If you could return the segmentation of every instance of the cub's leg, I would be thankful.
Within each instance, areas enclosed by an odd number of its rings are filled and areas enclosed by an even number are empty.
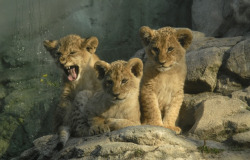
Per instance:
[[[87,122],[84,116],[81,111],[77,108],[75,108],[75,109],[72,113],[71,123],[70,127],[71,125],[71,130],[72,136],[79,137],[88,136],[89,126],[87,123]]]
[[[177,127],[176,125],[176,121],[178,117],[180,109],[181,106],[183,101],[184,95],[183,90],[182,89],[181,91],[177,92],[172,98],[171,104],[170,104],[169,108],[164,111],[163,119],[164,127],[168,128],[175,131],[178,135],[181,131],[181,128]]]
[[[140,122],[136,122],[126,119],[121,119],[111,118],[107,118],[109,119],[105,120],[105,122],[109,127],[111,131],[116,130],[130,126],[135,126],[140,125]]]
[[[90,119],[89,120],[88,122],[90,126],[89,133],[89,135],[93,135],[100,134],[107,132],[110,132],[110,129],[108,125],[106,124],[105,123],[105,119],[101,117],[94,117]]]
[[[158,99],[156,95],[156,94],[151,91],[149,91],[146,89],[142,88],[141,93],[140,99],[142,119],[142,124],[154,125],[159,126],[163,126],[161,114],[161,112],[159,108]]]
[[[55,146],[55,150],[61,150],[65,145],[69,138],[70,134],[70,128],[69,119],[72,107],[70,102],[68,101],[62,101],[59,105],[56,110],[54,122],[55,127],[58,133],[59,139],[59,141],[56,147]]]
[[[70,128],[67,126],[61,126],[59,129],[59,143],[58,141],[56,148],[55,146],[55,150],[60,150],[64,147],[70,136]]]

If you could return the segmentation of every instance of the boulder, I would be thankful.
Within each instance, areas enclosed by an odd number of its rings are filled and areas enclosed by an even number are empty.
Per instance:
[[[239,77],[242,81],[249,85],[250,83],[250,44],[250,39],[249,39],[242,41],[237,44],[230,50],[229,54],[229,58],[228,58],[226,63],[225,66],[226,69],[231,72],[235,75]]]
[[[224,74],[227,73],[223,71],[219,71],[217,78],[217,82],[216,87],[214,91],[214,92],[218,92],[224,95],[229,96],[232,92],[240,90],[243,88],[243,84],[241,84],[241,82],[234,76],[228,74]]]
[[[185,92],[188,93],[198,93],[208,91],[213,91],[216,86],[217,78],[217,74],[222,64],[223,58],[224,53],[230,48],[228,47],[223,47],[219,48],[215,46],[216,47],[212,47],[193,51],[188,52],[186,56],[187,68],[187,74],[185,86]]]
[[[195,111],[198,107],[200,103],[207,99],[212,98],[218,96],[218,94],[210,92],[203,92],[205,93],[195,94],[186,94],[185,93],[184,98],[180,111],[178,121],[178,126],[180,126],[182,130],[182,132],[185,132],[191,129],[195,122]]]
[[[250,27],[249,28],[250,20],[250,2],[247,0],[212,0],[208,1],[204,0],[194,0],[192,7],[192,23],[193,29],[203,32],[208,36],[223,37],[230,37],[242,35],[248,32]]]
[[[23,152],[20,156],[15,158],[16,159],[56,159],[80,159],[84,160],[95,159],[101,160],[108,159],[130,159],[134,160],[169,159],[197,159],[201,160],[210,159],[245,159],[250,156],[250,150],[242,148],[240,151],[234,151],[223,144],[213,141],[206,141],[205,145],[203,141],[178,135],[171,131],[165,128],[153,126],[132,126],[134,127],[129,127],[116,131],[90,137],[74,138],[69,139],[65,147],[60,151],[53,150],[58,140],[56,135],[49,135],[38,138],[33,143],[33,147]],[[207,149],[202,150],[203,147]]]
[[[245,89],[233,92],[231,95],[232,98],[237,98],[247,103],[249,107],[250,105],[250,86],[246,88]]]
[[[247,132],[244,132],[236,134],[232,137],[233,141],[237,142],[239,144],[250,147],[250,131],[245,131]]]
[[[250,111],[246,109],[247,104],[237,99],[233,99],[223,96],[217,96],[203,101],[198,107],[195,112],[195,123],[191,129],[189,130],[189,134],[197,136],[202,139],[214,139],[219,141],[223,141],[232,136],[233,134],[242,132],[250,129]]]
[[[24,159],[27,157],[36,157],[36,159],[43,159],[47,158],[56,159],[72,159],[70,158],[81,159],[174,159],[178,158],[193,159],[198,159],[202,157],[197,148],[195,143],[187,140],[185,138],[178,136],[170,130],[161,127],[147,126],[138,126],[134,127],[129,127],[116,131],[109,133],[104,134],[91,137],[75,138],[70,139],[64,149],[59,152],[52,151],[57,141],[57,136],[53,135],[44,136],[34,141],[34,147],[26,151],[21,154],[20,159]]]

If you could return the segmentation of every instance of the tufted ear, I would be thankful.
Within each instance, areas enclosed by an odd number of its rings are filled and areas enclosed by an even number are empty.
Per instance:
[[[108,71],[110,67],[110,64],[104,61],[97,61],[94,66],[95,70],[96,70],[98,79],[102,80]]]
[[[176,34],[177,38],[179,42],[185,50],[186,49],[191,45],[191,44],[193,37],[191,30],[187,29],[177,29]]]
[[[82,47],[87,49],[87,51],[93,54],[93,52],[94,54],[99,43],[98,38],[93,36],[91,37],[83,40],[85,41],[81,42],[83,43],[82,46]]]
[[[58,41],[56,40],[47,40],[43,41],[43,44],[47,51],[51,52],[52,51],[56,49],[58,45]]]
[[[134,77],[141,78],[143,74],[143,64],[141,60],[142,59],[137,58],[133,58],[129,60],[127,64],[128,68],[129,66],[131,70],[131,72],[136,76]]]
[[[140,31],[140,37],[144,46],[150,45],[149,44],[152,39],[154,35],[154,31],[148,27],[147,26],[143,26],[141,27],[139,33]]]

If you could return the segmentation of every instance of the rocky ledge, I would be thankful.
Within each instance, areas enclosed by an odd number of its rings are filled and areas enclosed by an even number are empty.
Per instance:
[[[230,148],[217,142],[211,141],[207,141],[205,146],[202,141],[196,140],[184,136],[178,135],[171,131],[162,127],[150,126],[137,126],[135,127],[129,127],[113,132],[95,136],[82,138],[73,138],[69,140],[65,148],[59,152],[53,150],[57,141],[57,135],[50,135],[39,138],[34,141],[34,147],[22,153],[18,159],[88,159],[125,159],[129,160],[134,159],[143,159],[147,160],[154,159],[233,159],[247,159],[250,155],[249,149]]]

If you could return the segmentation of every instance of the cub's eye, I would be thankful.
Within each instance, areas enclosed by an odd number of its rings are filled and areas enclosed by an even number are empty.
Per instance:
[[[70,52],[70,54],[75,54],[77,52]]]
[[[168,52],[171,52],[174,48],[173,47],[169,47],[168,50]]]
[[[105,82],[107,86],[109,86],[113,84],[113,81],[112,80],[108,80]]]
[[[120,82],[123,84],[125,84],[128,80],[129,79],[124,79]]]
[[[153,47],[152,50],[154,52],[157,54],[159,53],[159,48],[155,47]]]

